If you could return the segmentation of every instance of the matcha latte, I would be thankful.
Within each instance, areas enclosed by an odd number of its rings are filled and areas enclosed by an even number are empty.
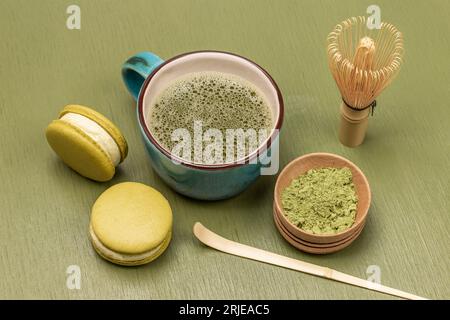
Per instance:
[[[206,71],[187,74],[175,80],[157,96],[149,113],[148,121],[150,130],[160,145],[171,152],[178,143],[172,134],[178,129],[186,129],[190,136],[194,137],[199,125],[203,133],[211,129],[218,130],[224,145],[220,149],[220,156],[211,162],[215,164],[235,161],[244,157],[256,150],[261,143],[261,137],[268,137],[274,125],[272,113],[264,95],[256,86],[241,77],[221,72]],[[205,163],[204,158],[198,156],[195,152],[199,148],[204,152],[207,144],[204,137],[200,143],[194,141],[189,154],[182,157],[183,159],[199,163]],[[248,138],[251,131],[257,134],[257,144],[247,139],[242,145],[236,137],[225,142],[227,135],[231,132],[244,132]],[[225,147],[228,142],[233,150],[232,158]]]

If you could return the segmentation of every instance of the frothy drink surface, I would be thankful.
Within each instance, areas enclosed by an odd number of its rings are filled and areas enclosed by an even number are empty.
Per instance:
[[[269,106],[264,96],[256,86],[241,77],[224,73],[207,71],[192,73],[181,77],[175,80],[165,89],[160,93],[150,111],[149,116],[149,128],[159,143],[168,150],[172,150],[177,142],[172,140],[172,132],[177,129],[184,128],[188,130],[192,137],[194,136],[194,121],[201,121],[203,133],[212,128],[220,130],[225,139],[227,129],[242,129],[246,131],[251,128],[256,131],[265,130],[267,136],[273,127],[273,117]],[[246,156],[258,147],[247,143],[242,151]],[[190,160],[195,159],[194,152],[194,146],[192,146],[192,152]],[[224,143],[223,154],[223,159],[226,159],[225,145]],[[238,141],[234,141],[234,148],[239,148]],[[235,161],[239,153],[236,149]]]

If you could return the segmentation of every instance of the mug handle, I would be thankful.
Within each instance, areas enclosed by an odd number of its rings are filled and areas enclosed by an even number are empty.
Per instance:
[[[123,64],[122,69],[122,77],[125,84],[128,90],[135,100],[137,100],[142,86],[145,80],[157,66],[159,66],[163,61],[160,57],[150,52],[141,52],[131,57]]]

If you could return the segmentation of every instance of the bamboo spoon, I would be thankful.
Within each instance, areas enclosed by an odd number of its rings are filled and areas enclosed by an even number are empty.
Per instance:
[[[234,255],[282,267],[341,282],[383,293],[411,300],[428,300],[425,298],[418,296],[392,288],[355,277],[329,268],[316,265],[283,256],[270,252],[235,242],[222,237],[216,234],[205,227],[201,223],[197,222],[193,228],[194,235],[204,244],[210,247],[223,252]]]

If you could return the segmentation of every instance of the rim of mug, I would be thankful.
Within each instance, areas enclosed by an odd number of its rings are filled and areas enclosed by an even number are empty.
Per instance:
[[[284,117],[284,103],[281,92],[276,82],[266,70],[256,63],[251,60],[240,55],[225,51],[213,50],[200,50],[180,54],[164,61],[153,70],[145,80],[140,91],[138,99],[138,116],[140,125],[143,131],[146,136],[160,152],[170,159],[174,160],[182,165],[192,168],[206,170],[215,170],[232,168],[248,164],[253,160],[261,155],[264,151],[269,149],[273,141],[278,135],[282,125]],[[176,60],[189,55],[197,54],[199,53],[216,53],[230,55],[244,60],[252,64],[260,70],[267,78],[275,90],[276,91],[279,107],[278,117],[272,130],[271,135],[267,138],[267,142],[263,143],[255,150],[244,158],[229,163],[211,164],[205,164],[197,163],[183,159],[174,155],[160,144],[154,137],[148,128],[145,121],[143,109],[143,102],[147,88],[155,74],[164,66]]]

